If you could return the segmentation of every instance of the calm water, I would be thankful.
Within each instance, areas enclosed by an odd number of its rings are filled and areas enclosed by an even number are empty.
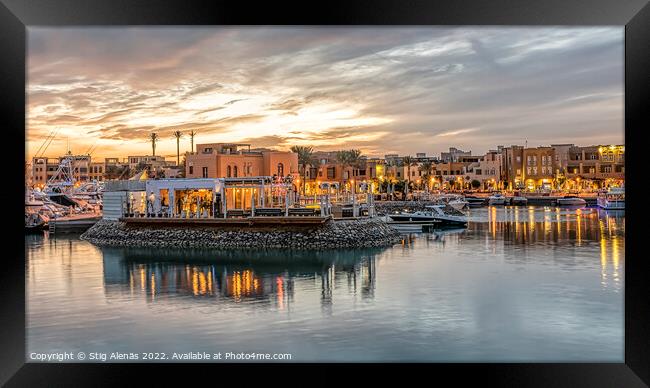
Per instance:
[[[321,252],[271,251],[159,250],[96,247],[75,237],[26,236],[27,352],[37,352],[209,352],[291,353],[294,361],[623,361],[624,352],[624,213],[606,213],[595,209],[523,208],[472,208],[469,229],[406,235],[403,243],[386,249]]]

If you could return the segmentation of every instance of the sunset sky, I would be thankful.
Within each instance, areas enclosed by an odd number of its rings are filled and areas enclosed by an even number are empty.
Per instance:
[[[480,154],[501,144],[547,145],[551,143],[600,144],[624,144],[623,97],[624,31],[622,27],[589,28],[431,27],[160,27],[28,28],[28,90],[27,155],[30,159],[51,131],[58,131],[45,156],[57,157],[67,151],[68,142],[73,153],[83,153],[94,146],[93,158],[151,154],[149,134],[156,131],[160,138],[155,153],[173,158],[177,150],[172,131],[198,131],[195,142],[247,142],[260,147],[287,149],[293,145],[310,145],[319,150],[360,148],[366,155],[381,156],[388,153],[437,155],[452,146]],[[181,153],[190,149],[188,136],[181,140]]]

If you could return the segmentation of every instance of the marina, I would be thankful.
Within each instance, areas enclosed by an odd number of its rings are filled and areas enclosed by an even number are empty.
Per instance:
[[[71,351],[138,351],[145,348],[163,352],[227,350],[265,352],[288,351],[299,361],[394,361],[398,360],[464,362],[482,360],[517,362],[542,361],[570,361],[619,362],[623,359],[623,302],[625,251],[625,212],[590,209],[503,206],[469,209],[467,228],[404,232],[401,241],[389,247],[313,251],[278,249],[228,250],[210,248],[100,247],[82,240],[73,234],[26,235],[27,317],[27,352],[51,352],[64,345]]]
[[[23,32],[19,48],[26,47],[25,127],[24,238],[25,361],[29,363],[335,362],[480,363],[625,363],[626,318],[625,289],[626,250],[624,101],[625,30],[619,26],[453,26],[418,25],[382,27],[327,26],[133,25],[124,30],[107,26],[64,28],[36,25]],[[57,381],[23,371],[17,373],[56,386]],[[238,358],[207,357],[224,353]]]

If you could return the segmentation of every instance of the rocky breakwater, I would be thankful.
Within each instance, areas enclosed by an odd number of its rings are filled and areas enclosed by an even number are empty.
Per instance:
[[[398,231],[380,220],[373,219],[330,220],[321,225],[306,227],[290,227],[286,226],[268,227],[208,227],[186,226],[140,226],[128,225],[124,222],[101,220],[81,235],[82,239],[98,245],[123,246],[179,247],[246,248],[283,248],[316,249],[373,247],[389,246],[401,241],[402,237]]]

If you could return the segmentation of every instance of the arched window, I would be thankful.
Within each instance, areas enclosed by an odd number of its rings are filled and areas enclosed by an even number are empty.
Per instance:
[[[227,166],[227,177],[231,177],[231,166]]]
[[[236,166],[234,166],[234,177],[238,177],[238,167]]]
[[[277,175],[281,177],[284,177],[284,167],[282,163],[278,163],[277,168]]]

